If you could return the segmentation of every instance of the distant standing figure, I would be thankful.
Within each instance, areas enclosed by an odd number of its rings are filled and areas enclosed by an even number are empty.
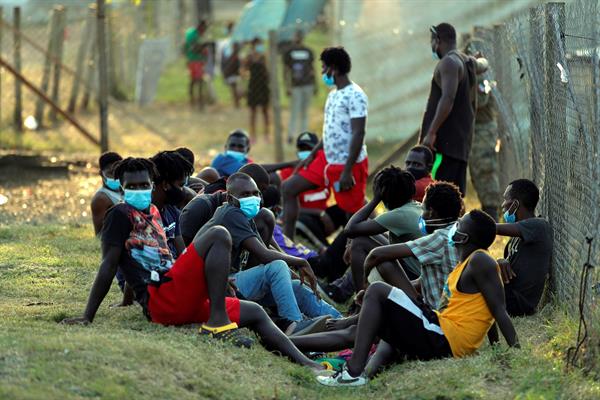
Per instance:
[[[307,131],[308,127],[308,110],[311,100],[314,95],[316,90],[314,69],[313,65],[314,57],[312,50],[307,47],[303,44],[303,32],[298,30],[295,36],[294,43],[284,55],[284,79],[287,90],[287,95],[291,97],[291,112],[290,121],[288,127],[288,144],[293,143],[294,138],[298,133]]]
[[[498,138],[497,113],[497,106],[495,98],[492,92],[492,84],[481,74],[477,74],[477,107],[473,139],[469,165],[470,176],[483,210],[498,221],[499,214],[497,206],[502,196],[498,173],[498,162],[496,150],[496,145]],[[467,54],[474,55],[473,42],[465,49]]]
[[[190,102],[193,106],[195,98],[194,93],[194,88],[198,86],[198,100],[200,107],[204,107],[204,82],[203,78],[205,65],[207,61],[208,53],[202,42],[202,37],[206,31],[207,25],[206,20],[200,20],[197,26],[190,28],[186,31],[184,49],[190,76],[189,90]]]
[[[265,51],[265,47],[263,41],[256,37],[251,44],[251,50],[246,60],[246,66],[250,74],[247,95],[247,101],[250,108],[250,135],[252,140],[256,140],[256,114],[257,108],[261,108],[264,120],[264,136],[269,142],[269,112],[268,108],[270,99],[269,74],[266,64]]]
[[[231,94],[235,107],[239,109],[241,95],[238,87],[238,83],[240,80],[240,68],[241,64],[239,56],[240,45],[236,42],[234,42],[231,47],[231,52],[226,58],[223,53],[221,67],[224,80],[231,90]]]
[[[435,151],[436,157],[432,173],[433,179],[448,181],[456,184],[460,189],[463,196],[466,192],[466,182],[467,164],[472,140],[476,106],[476,60],[456,50],[456,31],[452,25],[445,23],[430,27],[431,37],[431,46],[433,58],[440,60],[435,67],[429,96],[421,127],[419,142]]]

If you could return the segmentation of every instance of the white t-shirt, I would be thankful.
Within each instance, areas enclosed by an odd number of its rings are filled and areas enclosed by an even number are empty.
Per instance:
[[[325,105],[323,131],[323,139],[325,156],[329,164],[345,164],[349,156],[350,146],[352,136],[351,119],[358,118],[367,117],[368,100],[367,96],[361,88],[355,83],[353,83],[339,90],[335,89],[330,92]],[[366,145],[363,143],[361,151],[357,159],[357,163],[363,161],[367,156]]]

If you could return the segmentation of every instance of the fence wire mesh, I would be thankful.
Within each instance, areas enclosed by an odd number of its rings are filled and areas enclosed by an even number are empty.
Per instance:
[[[591,264],[598,266],[600,259],[599,229],[600,189],[599,181],[600,161],[598,157],[600,68],[599,59],[600,39],[597,28],[600,16],[597,2],[593,0],[580,0],[567,3],[556,3],[540,5],[520,14],[493,28],[491,39],[486,45],[491,67],[489,73],[497,82],[494,94],[498,100],[501,125],[501,135],[514,155],[517,168],[506,168],[501,172],[511,174],[508,179],[524,176],[533,178],[541,189],[541,201],[538,211],[549,219],[554,229],[554,247],[551,275],[551,289],[557,301],[573,312],[577,311],[580,288],[580,274],[587,260],[588,248],[587,238],[593,238]],[[598,306],[600,273],[597,268],[590,273],[584,311],[597,338],[600,333],[599,312]]]

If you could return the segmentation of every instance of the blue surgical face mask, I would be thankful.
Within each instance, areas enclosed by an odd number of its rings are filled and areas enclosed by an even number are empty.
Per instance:
[[[420,231],[425,235],[431,234],[437,229],[445,227],[456,221],[454,220],[456,219],[449,217],[450,218],[432,219],[426,220],[420,215],[418,224]]]
[[[461,245],[467,243],[469,239],[469,235],[465,233],[458,231],[458,222],[457,222],[449,229],[448,234],[448,243],[450,246]],[[459,239],[455,239],[456,236]]]
[[[425,221],[421,215],[419,218],[418,225],[420,230],[423,235],[428,235],[427,228]]]
[[[227,155],[235,159],[236,161],[241,162],[245,161],[246,157],[246,153],[236,151],[232,150],[228,150],[224,153]]]
[[[260,207],[262,199],[257,196],[251,196],[249,197],[241,198],[237,199],[240,204],[240,209],[245,216],[249,219],[254,218],[259,212],[261,207]]]
[[[261,53],[261,54],[265,52],[265,48],[264,44],[257,44],[255,47],[255,49],[257,53]]]
[[[138,190],[128,189],[124,189],[124,201],[136,209],[140,211],[147,210],[151,203],[152,193],[152,189],[144,189]]]
[[[305,151],[298,151],[297,154],[299,160],[303,160],[307,158],[311,153],[311,151],[307,150]]]
[[[103,176],[105,185],[111,190],[116,192],[119,191],[119,190],[121,186],[119,179],[115,179],[107,177],[104,174]]]
[[[511,205],[508,210],[505,211],[503,215],[504,221],[507,223],[515,223],[516,221],[516,213],[519,207],[519,203],[516,199]],[[510,211],[513,207],[514,205],[514,210],[511,214]]]
[[[333,75],[329,76],[326,72],[322,75],[322,79],[325,84],[326,85],[330,87],[335,85],[335,81]]]
[[[432,51],[432,59],[436,61],[440,60],[440,58],[438,54],[436,53],[438,52]]]

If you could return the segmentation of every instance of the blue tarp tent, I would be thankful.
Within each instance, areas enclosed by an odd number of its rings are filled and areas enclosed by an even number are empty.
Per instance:
[[[292,0],[288,7],[280,27],[278,34],[279,40],[280,42],[293,40],[294,35],[297,30],[300,29],[304,32],[306,32],[316,24],[318,16],[320,15],[325,5],[326,0]]]
[[[266,40],[268,37],[269,30],[275,30],[280,27],[286,11],[287,4],[286,0],[254,0],[246,4],[239,20],[234,29],[232,36],[233,41],[240,42],[250,41],[257,37]]]

